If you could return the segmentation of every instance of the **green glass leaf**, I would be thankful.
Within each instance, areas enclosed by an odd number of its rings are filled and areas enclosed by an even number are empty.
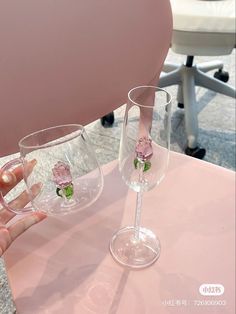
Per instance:
[[[73,185],[71,185],[66,187],[65,186],[64,191],[65,195],[67,199],[70,199],[73,195],[73,191],[74,193],[73,189]]]
[[[138,166],[138,164],[139,162],[137,158],[135,159],[134,160],[134,166],[136,170]]]
[[[151,162],[150,161],[146,161],[144,164],[143,172],[144,172],[148,171],[151,167]],[[135,169],[138,169],[138,164],[139,166],[140,162],[137,158],[135,159],[134,160],[134,165]]]
[[[144,171],[143,169],[144,172],[148,171],[151,167],[151,162],[150,161],[146,161],[144,165]]]

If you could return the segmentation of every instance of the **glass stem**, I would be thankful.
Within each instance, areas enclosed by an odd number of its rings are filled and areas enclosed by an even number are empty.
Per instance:
[[[135,233],[135,239],[138,240],[139,240],[140,236],[140,227],[141,217],[142,201],[143,187],[142,189],[143,178],[143,174],[145,162],[139,161],[139,176],[140,190],[137,194],[136,202],[135,219],[134,227]]]
[[[135,220],[134,228],[135,230],[135,239],[138,240],[139,240],[140,234],[140,226],[141,216],[142,200],[142,192],[138,192],[137,194],[136,203]]]

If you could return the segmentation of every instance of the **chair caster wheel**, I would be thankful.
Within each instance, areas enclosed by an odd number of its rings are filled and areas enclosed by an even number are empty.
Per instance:
[[[200,159],[203,159],[206,153],[206,150],[203,148],[197,146],[196,148],[191,148],[187,147],[185,150],[185,154],[192,157]]]
[[[228,83],[229,77],[229,73],[221,69],[220,69],[214,73],[214,78],[215,78],[221,81],[226,83],[227,81]]]
[[[112,112],[104,116],[100,119],[101,121],[102,126],[105,127],[111,127],[113,125],[114,121],[114,113]]]
[[[183,103],[179,103],[177,104],[178,108],[183,109],[184,109],[184,104]]]

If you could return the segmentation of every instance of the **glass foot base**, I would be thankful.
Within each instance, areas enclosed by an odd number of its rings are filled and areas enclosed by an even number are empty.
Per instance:
[[[160,242],[153,232],[145,228],[139,228],[139,237],[135,236],[135,231],[134,227],[125,227],[117,232],[112,238],[110,242],[110,250],[111,254],[116,261],[124,266],[137,269],[147,267],[154,263],[158,259],[160,255]]]

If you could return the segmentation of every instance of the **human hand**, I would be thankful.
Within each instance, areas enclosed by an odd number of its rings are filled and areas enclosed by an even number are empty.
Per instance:
[[[0,257],[16,238],[33,225],[37,223],[47,217],[45,213],[39,212],[30,213],[11,225],[6,226],[16,214],[6,209],[0,207]],[[4,196],[21,181],[23,177],[22,167],[17,167],[11,172],[8,171],[4,172],[0,170],[0,189]],[[30,201],[28,193],[25,191],[22,193],[9,203],[10,206],[15,209],[22,208]],[[37,161],[33,160],[28,163],[28,168],[30,174]],[[32,194],[36,196],[40,190],[40,186],[35,185],[32,189]]]

